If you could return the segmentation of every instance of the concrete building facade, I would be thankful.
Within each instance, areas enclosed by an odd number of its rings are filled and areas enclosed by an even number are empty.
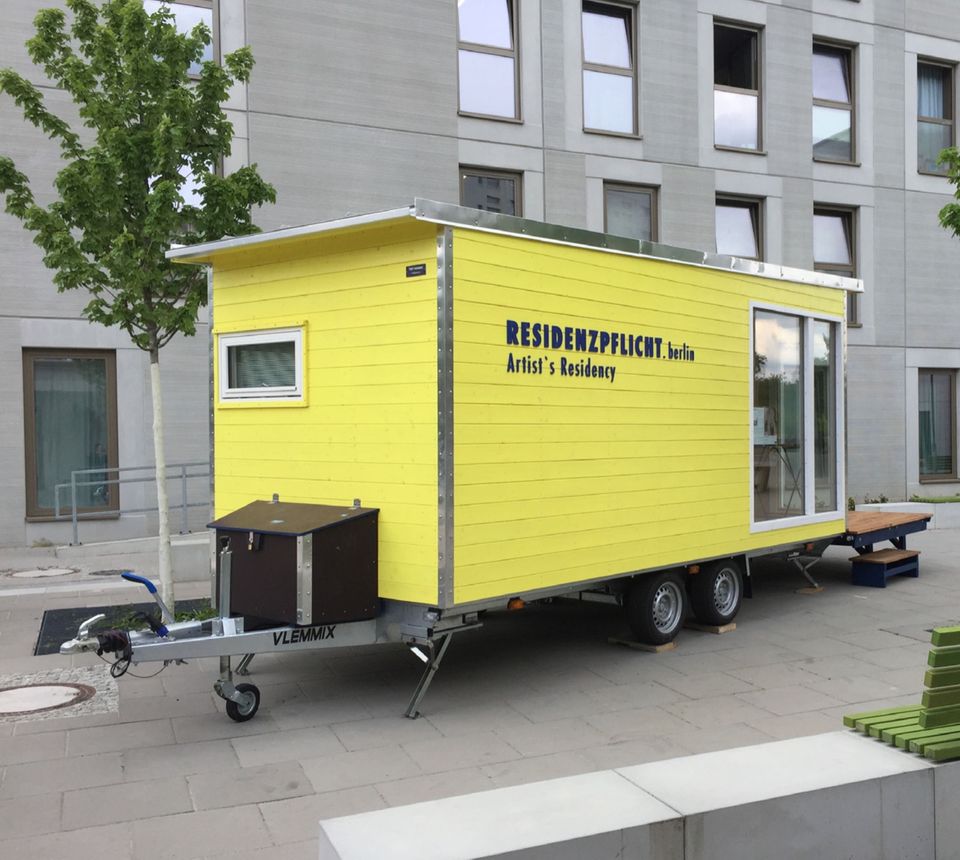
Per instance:
[[[256,216],[264,230],[405,205],[416,196],[503,208],[526,217],[597,230],[630,231],[665,244],[732,253],[799,268],[818,268],[862,277],[866,292],[849,308],[847,397],[848,493],[856,498],[950,495],[959,491],[957,437],[960,297],[956,291],[960,243],[939,226],[937,215],[954,190],[929,155],[956,138],[960,11],[953,0],[416,0],[327,0],[189,0],[192,7],[209,7],[221,53],[249,43],[257,62],[250,85],[235,88],[228,106],[237,141],[225,171],[252,161],[277,189],[279,202]],[[0,215],[0,294],[3,298],[5,430],[0,463],[10,488],[0,504],[0,542],[31,541],[47,524],[25,523],[24,349],[49,345],[116,350],[119,465],[150,459],[149,398],[145,361],[117,335],[80,321],[81,297],[56,295],[28,236],[8,217]],[[206,458],[207,429],[206,330],[171,347],[163,354],[172,415],[166,451],[171,462]],[[5,101],[0,106],[0,143],[34,179],[48,183],[56,157]],[[41,0],[12,0],[0,46],[2,62],[34,76],[22,46]]]

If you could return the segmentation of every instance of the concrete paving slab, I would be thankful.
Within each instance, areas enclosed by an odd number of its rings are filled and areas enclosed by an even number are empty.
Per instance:
[[[598,714],[587,719],[587,723],[609,737],[612,743],[643,739],[652,735],[665,735],[691,729],[691,724],[659,707],[646,707]]]
[[[300,761],[304,759],[323,757],[345,752],[345,748],[336,735],[329,727],[323,726],[312,727],[232,739],[231,743],[242,767],[249,767],[286,761]]]
[[[530,726],[514,728],[509,734],[509,742],[522,756],[538,756],[552,753],[601,745],[609,742],[609,736],[582,719],[565,719],[534,724]]]
[[[318,839],[314,839],[295,843],[287,843],[259,849],[247,850],[231,853],[230,860],[315,860],[318,856]],[[211,860],[215,857],[220,857],[224,855],[207,855],[201,860]]]
[[[402,744],[425,739],[439,739],[442,735],[426,720],[410,720],[397,717],[381,717],[347,723],[338,723],[330,726],[347,750],[352,751]]]
[[[280,846],[316,839],[320,819],[344,816],[386,807],[386,803],[372,785],[259,804],[259,808],[273,841]]]
[[[735,695],[721,695],[673,703],[663,706],[665,710],[692,725],[702,728],[717,728],[737,723],[741,723],[768,715],[770,712],[741,700]]]
[[[448,770],[479,766],[510,760],[516,757],[518,750],[493,732],[479,732],[471,734],[418,741],[403,744],[403,748],[425,773],[436,773]]]
[[[56,832],[60,829],[61,793],[54,792],[46,794],[12,798],[0,800],[0,844],[4,840]]]
[[[54,731],[30,737],[14,737],[0,738],[0,765],[5,765],[41,761],[53,759],[62,759],[66,754],[66,731]]]
[[[67,733],[67,756],[85,756],[98,753],[138,748],[163,746],[174,743],[175,739],[169,720],[160,719],[150,721],[127,723],[87,728],[70,729]]]
[[[208,771],[186,777],[195,808],[199,810],[230,807],[300,796],[313,793],[312,787],[300,765],[294,762],[282,763],[224,771]]]
[[[271,846],[273,843],[257,807],[252,805],[149,818],[132,823],[132,849],[128,856],[141,860],[169,860],[173,858],[217,857],[236,853],[238,846],[251,850]]]
[[[122,759],[120,752],[86,756],[81,766],[64,766],[63,762],[57,759],[16,765],[9,765],[3,769],[3,777],[0,783],[0,798],[8,798],[60,792],[72,789],[91,788],[119,783],[123,780]]]
[[[592,772],[600,769],[586,751],[563,751],[562,752],[481,766],[480,771],[493,782],[496,787],[504,787]]]
[[[374,786],[389,806],[396,806],[449,797],[480,791],[484,791],[496,787],[491,779],[481,768],[466,768],[422,776],[416,776],[389,782],[378,783]]]
[[[162,779],[151,779],[147,781],[124,783],[115,790],[94,787],[67,791],[63,793],[62,829],[67,830],[122,822],[191,811],[194,809],[184,776]]]
[[[229,739],[194,743],[184,743],[155,747],[127,749],[122,754],[124,779],[135,781],[179,775],[185,776],[205,772],[220,772],[240,768],[240,763]]]
[[[330,755],[317,759],[304,759],[301,765],[316,792],[321,793],[384,782],[390,782],[424,773],[401,746],[389,746]]]
[[[781,716],[813,711],[841,705],[843,701],[802,685],[794,685],[747,693],[739,693],[735,696],[742,701]]]
[[[8,840],[3,840],[0,834],[0,857],[22,860],[66,860],[77,857],[78,846],[96,846],[96,851],[100,856],[117,858],[132,857],[132,831],[129,824],[119,824],[102,827],[92,827],[75,830]]]

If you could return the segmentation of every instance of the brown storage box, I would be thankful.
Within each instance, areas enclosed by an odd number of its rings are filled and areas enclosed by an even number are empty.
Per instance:
[[[227,540],[231,553],[230,615],[280,624],[326,624],[374,618],[379,610],[377,567],[378,509],[278,502],[256,501],[209,524],[217,533],[217,591],[218,595],[222,547]]]

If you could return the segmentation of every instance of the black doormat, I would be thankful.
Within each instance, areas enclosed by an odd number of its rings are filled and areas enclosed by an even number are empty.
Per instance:
[[[107,616],[95,625],[95,630],[100,630],[119,627],[123,629],[140,629],[147,626],[141,621],[136,620],[134,616],[138,612],[154,615],[159,613],[156,603],[152,602],[104,606],[95,606],[49,610],[44,612],[34,653],[36,656],[58,653],[62,643],[75,637],[81,622],[102,612]],[[210,603],[209,599],[195,599],[176,602],[176,612],[179,617],[183,613],[194,613],[209,609]]]

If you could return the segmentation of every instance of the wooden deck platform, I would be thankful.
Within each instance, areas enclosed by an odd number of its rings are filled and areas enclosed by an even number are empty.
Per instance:
[[[871,511],[848,511],[846,517],[846,528],[847,534],[855,536],[873,533],[915,523],[928,522],[932,518],[932,514],[926,513],[905,513],[869,510]]]

